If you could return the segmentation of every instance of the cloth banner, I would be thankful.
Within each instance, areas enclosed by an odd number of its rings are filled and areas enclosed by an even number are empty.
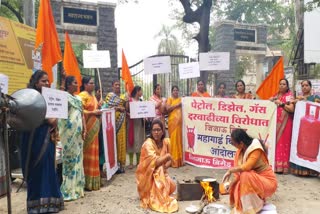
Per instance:
[[[270,101],[258,100],[232,99],[212,98],[190,97],[183,98],[183,132],[184,158],[185,162],[199,167],[203,167],[225,169],[232,167],[233,165],[236,148],[231,145],[231,139],[230,134],[233,129],[240,128],[246,130],[249,135],[255,138],[262,140],[266,145],[268,149],[268,156],[270,164],[273,166],[274,161],[275,149],[276,111],[276,105]]]
[[[107,180],[110,180],[113,175],[115,174],[118,169],[117,160],[117,148],[116,141],[115,110],[113,109],[102,109],[103,113],[102,114],[102,127],[104,151],[105,155],[106,165]]]
[[[320,172],[320,114],[320,104],[312,102],[299,101],[296,105],[295,110],[293,126],[293,130],[296,130],[292,134],[291,148],[290,157],[290,161],[298,165],[312,169]]]

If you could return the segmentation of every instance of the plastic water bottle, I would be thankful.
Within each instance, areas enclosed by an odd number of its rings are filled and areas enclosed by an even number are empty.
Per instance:
[[[177,184],[178,186],[177,181],[175,176],[173,176],[172,179],[176,186],[175,191],[173,193],[175,196],[177,193]]]

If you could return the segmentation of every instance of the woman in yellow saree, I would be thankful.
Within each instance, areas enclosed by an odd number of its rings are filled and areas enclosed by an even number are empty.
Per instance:
[[[82,85],[80,89],[81,93],[79,93],[79,97],[81,97],[84,110],[85,121],[86,123],[87,133],[86,137],[84,141],[83,152],[84,157],[83,162],[85,177],[85,189],[90,191],[93,190],[100,190],[100,180],[99,157],[99,144],[98,135],[100,127],[100,121],[99,117],[102,112],[98,108],[98,102],[96,98],[93,94],[94,88],[94,80],[90,77],[83,77],[82,81]]]
[[[168,119],[168,130],[171,143],[171,151],[170,151],[172,158],[172,167],[176,167],[175,168],[179,167],[183,165],[183,159],[182,138],[182,118],[181,97],[179,97],[179,90],[178,86],[172,86],[172,97],[168,98],[166,108],[169,116]]]
[[[155,119],[152,123],[151,128],[151,136],[144,143],[141,150],[140,162],[137,168],[136,175],[137,189],[139,194],[141,207],[145,208],[149,208],[155,211],[162,212],[170,213],[178,211],[178,205],[177,200],[170,196],[175,190],[176,186],[172,179],[169,176],[167,172],[167,168],[169,168],[171,164],[170,145],[170,140],[167,138],[165,138],[165,132],[163,123],[159,119]]]
[[[233,207],[232,214],[254,214],[259,212],[263,208],[266,198],[274,194],[277,188],[277,182],[276,177],[269,164],[264,144],[257,139],[252,138],[242,129],[235,129],[231,134],[231,144],[237,148],[234,164],[235,166],[227,171],[223,178],[223,182],[228,181],[231,175],[233,174],[233,178],[231,179],[229,191],[230,195],[230,205]]]

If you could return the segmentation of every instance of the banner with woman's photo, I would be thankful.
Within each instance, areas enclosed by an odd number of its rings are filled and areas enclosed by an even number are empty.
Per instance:
[[[290,161],[291,162],[300,166],[306,167],[320,172],[320,105],[319,103],[299,101],[296,105],[293,126],[293,130],[296,130],[292,134],[291,146]]]
[[[107,180],[110,180],[113,175],[115,174],[118,169],[117,160],[117,152],[116,141],[115,110],[113,109],[103,109],[102,118],[102,128],[104,147],[105,160],[106,166]]]
[[[232,130],[239,128],[246,130],[249,135],[262,141],[268,148],[269,163],[273,166],[275,150],[276,111],[276,106],[273,102],[261,100],[229,99],[215,98],[187,97],[183,99],[183,133],[184,155],[184,161],[195,166],[213,168],[229,168],[233,165],[236,148],[231,145],[231,135]]]

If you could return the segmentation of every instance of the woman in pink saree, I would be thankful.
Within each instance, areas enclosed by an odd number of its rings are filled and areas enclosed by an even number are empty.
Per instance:
[[[270,100],[274,102],[277,106],[277,114],[276,137],[276,143],[275,166],[275,172],[278,173],[289,174],[289,166],[290,150],[292,131],[293,121],[294,105],[292,102],[294,98],[292,93],[289,88],[289,84],[287,79],[281,79],[279,83],[279,92],[274,96]]]

